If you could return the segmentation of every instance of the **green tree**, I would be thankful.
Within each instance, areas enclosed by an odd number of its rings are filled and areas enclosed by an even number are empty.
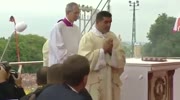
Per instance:
[[[143,45],[142,50],[141,52],[143,56],[152,56],[151,52],[152,50],[152,43],[147,43]]]
[[[1,38],[0,39],[0,54],[4,53],[3,52],[3,47],[4,49],[7,42],[7,40],[3,37]]]
[[[20,56],[20,60],[23,61],[41,61],[42,59],[42,47],[44,43],[46,40],[45,38],[37,35],[29,34],[26,35],[18,34],[19,46]],[[15,37],[13,34],[12,37],[8,47],[5,54],[3,58],[4,61],[15,62],[19,60],[17,60],[16,45]],[[23,72],[27,72],[29,73],[36,72],[38,68],[42,66],[42,64],[36,64],[32,65],[27,65],[23,66]],[[1,43],[0,48],[0,54],[2,54],[2,50],[4,49],[5,45],[7,42],[7,40],[2,38],[0,40],[0,45]]]
[[[123,49],[125,52],[126,58],[131,57],[131,45],[127,43],[123,42],[122,43]]]
[[[167,14],[163,13],[164,14],[160,14],[157,19],[156,19],[154,24],[151,25],[149,32],[147,35],[147,39],[148,38],[150,42],[144,45],[142,52],[143,56],[147,56],[164,57],[175,57],[180,56],[179,49],[180,51],[180,35],[177,31],[175,34],[172,30],[175,22],[175,18],[173,17],[168,17]]]

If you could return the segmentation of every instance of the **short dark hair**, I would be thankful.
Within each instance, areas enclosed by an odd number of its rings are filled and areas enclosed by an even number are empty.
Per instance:
[[[42,67],[37,71],[36,75],[37,79],[37,84],[40,85],[46,85],[47,83],[47,73],[48,67]]]
[[[63,82],[62,70],[62,66],[64,65],[61,64],[55,64],[49,67],[51,68],[48,69],[47,76],[47,80],[48,84],[54,84]]]
[[[104,17],[110,17],[111,19],[112,15],[110,12],[106,11],[99,11],[101,12],[97,13],[96,20],[96,22],[103,20]]]
[[[70,56],[64,61],[63,72],[63,78],[65,82],[66,83],[72,86],[76,86],[80,84],[81,81],[83,81],[84,77],[89,74],[90,69],[90,65],[89,62],[86,57],[79,55],[72,55],[74,56]]]

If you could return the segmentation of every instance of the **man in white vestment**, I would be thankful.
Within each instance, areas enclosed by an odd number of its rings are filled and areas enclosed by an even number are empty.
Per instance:
[[[90,63],[90,73],[88,78],[87,87],[87,88],[93,99],[94,100],[120,100],[120,88],[121,84],[120,77],[123,71],[125,62],[125,54],[123,50],[121,45],[121,41],[118,39],[114,33],[110,31],[111,22],[112,22],[112,14],[106,11],[101,11],[97,14],[96,19],[96,23],[94,28],[89,32],[83,35],[83,36],[80,41],[78,53],[79,54],[84,56],[87,57]]]
[[[75,54],[77,54],[79,42],[81,37],[81,34],[78,27],[74,24],[72,23],[78,19],[80,11],[78,4],[72,2],[68,4],[67,3],[66,10],[66,18],[59,20],[57,24],[56,23],[52,30],[50,34],[49,45],[49,62],[48,66],[59,63],[63,63],[64,60],[69,56]]]

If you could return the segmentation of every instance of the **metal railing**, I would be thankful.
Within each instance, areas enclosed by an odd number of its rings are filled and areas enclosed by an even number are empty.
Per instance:
[[[43,63],[43,61],[23,61],[19,62],[9,62],[10,65],[17,65],[22,64],[20,65],[32,64],[36,64]],[[180,57],[166,57],[166,59],[180,59]]]
[[[43,61],[24,61],[20,62],[9,62],[10,65],[20,65],[18,64],[22,65],[31,64],[36,64],[43,63]]]

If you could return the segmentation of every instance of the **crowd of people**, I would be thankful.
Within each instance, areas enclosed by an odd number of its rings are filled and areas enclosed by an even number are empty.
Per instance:
[[[28,94],[32,92],[36,89],[38,88],[38,84],[37,86],[36,81],[37,77],[36,79],[36,73],[23,73],[22,75],[21,73],[22,81],[22,85],[26,94]]]

